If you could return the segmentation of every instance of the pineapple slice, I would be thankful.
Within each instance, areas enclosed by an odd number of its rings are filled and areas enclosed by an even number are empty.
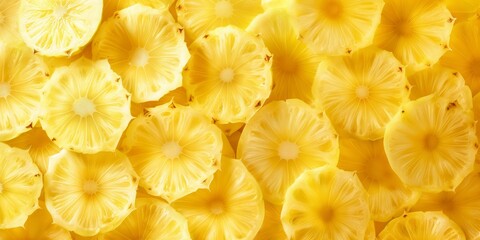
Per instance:
[[[453,191],[467,175],[473,170],[475,158],[478,147],[477,139],[475,135],[475,124],[472,113],[462,108],[455,102],[451,102],[446,98],[430,95],[406,104],[388,125],[385,134],[384,143],[386,155],[393,170],[408,187],[426,192]]]
[[[19,29],[24,42],[30,47],[40,54],[48,56],[70,56],[78,51],[90,41],[96,31],[102,16],[102,0],[22,0],[19,13]]]
[[[176,4],[176,11],[178,20],[181,25],[185,27],[187,40],[188,42],[192,42],[196,39],[219,27],[231,25],[244,29],[248,26],[252,19],[263,11],[261,3],[261,0],[178,0]],[[235,50],[233,47],[231,50]]]
[[[46,68],[42,63],[27,47],[10,44],[5,45],[0,42],[0,123],[0,141],[6,141],[12,139],[29,130],[36,124],[40,109],[39,110],[40,97],[41,91],[47,81],[46,75],[48,75]]]
[[[182,70],[190,57],[184,38],[183,28],[177,24],[167,10],[158,10],[138,4],[119,11],[111,18],[102,24],[92,43],[93,59],[108,59],[112,69],[122,77],[124,86],[132,95],[132,101],[138,103],[157,100],[166,94],[182,85]]]
[[[121,137],[122,133],[131,119],[130,110],[130,95],[122,86],[121,79],[110,67],[106,60],[92,61],[85,58],[81,58],[67,67],[57,68],[50,80],[45,86],[41,99],[42,114],[40,118],[41,124],[47,134],[59,147],[83,153],[94,153],[102,151],[114,151]]]
[[[431,66],[435,64],[445,52],[449,50],[449,43],[450,35],[455,20],[447,8],[444,1],[434,0],[387,0],[382,15],[382,20],[376,32],[374,40],[374,44],[386,50],[390,51],[404,64],[409,66],[409,70],[414,72]]]
[[[263,223],[260,229],[255,238],[255,240],[287,240],[287,237],[283,229],[282,223],[280,217],[281,215],[282,205],[276,205],[272,204],[265,200],[265,215]]]
[[[264,198],[274,204],[282,204],[287,189],[301,173],[307,169],[311,169],[328,164],[333,166],[337,164],[339,152],[338,147],[338,139],[335,131],[326,116],[318,113],[307,104],[297,99],[289,99],[285,101],[275,101],[268,104],[257,112],[251,120],[246,124],[239,141],[237,151],[237,157],[243,160],[246,166],[259,183],[264,194]]]
[[[474,20],[457,24],[453,29],[451,36],[450,46],[452,50],[446,53],[441,59],[441,64],[450,68],[458,70],[464,78],[466,83],[471,89],[474,95],[480,92],[480,38],[478,37],[480,34],[480,17]]]
[[[371,229],[370,212],[368,206],[368,196],[360,181],[354,172],[349,172],[338,169],[332,166],[324,166],[312,170],[308,170],[302,173],[289,188],[287,192],[281,214],[281,218],[284,229],[289,239],[364,239],[367,232],[370,234]]]
[[[472,95],[468,86],[465,86],[465,82],[462,76],[458,71],[438,65],[434,65],[433,67],[418,72],[408,77],[409,82],[412,84],[412,89],[410,95],[410,99],[414,100],[431,94],[435,94],[447,98],[450,102],[457,101],[459,105],[466,109],[472,109]]]
[[[272,85],[271,66],[272,55],[265,46],[261,38],[245,32],[238,28],[231,26],[215,29],[193,43],[190,48],[192,56],[184,71],[183,83],[191,106],[205,113],[221,124],[245,122],[261,107],[270,94]]]
[[[277,8],[282,8],[286,9],[288,6],[288,0],[262,0],[261,3],[263,8],[266,10]]]
[[[454,192],[428,193],[424,193],[416,204],[412,209],[412,211],[441,211],[461,227],[466,235],[467,239],[480,239],[480,172],[473,172],[464,179],[460,185],[456,188]]]
[[[0,239],[5,240],[26,240],[30,239],[53,240],[72,240],[71,236],[69,232],[61,227],[55,224],[53,224],[51,216],[47,210],[43,207],[44,203],[40,201],[41,208],[37,210],[32,214],[28,218],[24,225],[20,227],[9,229],[0,229]]]
[[[272,64],[272,72],[273,88],[268,101],[289,99],[290,98],[298,98],[308,103],[312,103],[312,95],[311,90],[316,71],[321,58],[312,52],[305,44],[298,39],[291,20],[286,9],[277,9],[270,10],[256,17],[248,27],[247,31],[260,35],[268,48],[274,56]]]
[[[86,155],[62,150],[61,152],[51,157],[48,170],[45,176],[45,200],[47,209],[51,214],[54,222],[64,228],[83,236],[91,236],[115,229],[133,210],[139,177],[134,171],[127,157],[120,152],[104,152]]]
[[[480,124],[478,124],[478,122],[480,119],[480,93],[478,93],[474,96],[473,100],[473,104],[474,118],[477,122],[476,127],[476,133],[477,139],[480,139]],[[479,170],[480,170],[480,154],[478,151],[475,158],[476,159],[475,164],[475,168]]]
[[[187,221],[184,216],[177,212],[169,205],[160,200],[151,198],[136,198],[136,209],[123,221],[121,225],[114,230],[103,235],[103,240],[129,240],[133,239],[152,240],[162,239],[189,240],[191,239],[188,229]]]
[[[188,101],[185,88],[181,87],[171,91],[165,95],[157,101],[152,101],[141,103],[136,103],[132,102],[131,105],[131,112],[133,116],[137,116],[141,115],[150,108],[153,108],[160,105],[168,103],[172,101],[177,105],[181,105],[186,106],[188,105]]]
[[[396,240],[400,239],[405,240],[440,240],[438,239],[447,240],[465,240],[465,236],[461,229],[457,225],[441,212],[412,212],[399,217],[390,221],[377,238],[380,240]]]
[[[209,189],[201,189],[174,202],[172,206],[187,218],[192,239],[239,240],[244,240],[253,239],[261,227],[264,217],[264,203],[261,191],[255,179],[247,170],[240,160],[224,157],[222,160],[222,169],[216,173]]]
[[[21,41],[21,37],[17,26],[18,22],[18,13],[20,5],[20,0],[1,0],[0,3],[0,40],[4,42],[16,42]]]
[[[10,147],[4,143],[0,143],[0,217],[0,229],[22,227],[27,220],[28,216],[38,209],[38,199],[40,196],[42,188],[42,175],[36,165],[32,162],[31,158],[26,150]]]
[[[404,68],[398,60],[389,52],[372,47],[363,49],[349,56],[339,57],[330,57],[320,64],[313,87],[313,96],[320,104],[334,125],[341,135],[348,135],[367,140],[376,140],[382,138],[386,125],[400,109],[401,105],[408,100],[410,86],[406,79]]]
[[[139,4],[161,10],[165,10],[166,9],[171,5],[173,4],[174,0],[103,0],[103,15],[102,20],[104,21],[113,16],[114,16],[115,12],[121,10],[138,3]]]
[[[419,193],[404,186],[404,185],[393,171],[390,166],[384,151],[382,140],[372,141],[366,141],[349,138],[340,138],[340,155],[338,167],[348,171],[355,171],[366,190],[369,195],[368,201],[373,221],[387,221],[394,217],[401,215],[407,209],[413,205],[418,199]]]
[[[347,55],[360,48],[366,47],[372,43],[373,37],[376,29],[379,24],[382,11],[384,4],[384,0],[291,0],[288,7],[290,10],[301,38],[314,52],[324,55]]]
[[[466,20],[476,15],[478,9],[479,11],[480,7],[480,1],[476,0],[446,0],[446,3],[447,7],[455,18],[456,18],[456,24],[457,22]]]
[[[140,116],[133,120],[127,129],[121,148],[129,157],[135,169],[141,177],[140,184],[149,194],[162,197],[170,203],[201,188],[208,188],[214,174],[220,167],[221,155],[223,146],[221,132],[206,116],[188,107],[176,105],[171,102],[148,110],[144,116]]]
[[[48,167],[49,157],[57,153],[61,150],[54,142],[49,139],[45,131],[39,126],[36,126],[27,132],[22,134],[16,138],[6,142],[10,146],[28,150],[29,153],[33,161],[38,167],[42,174],[46,173]]]

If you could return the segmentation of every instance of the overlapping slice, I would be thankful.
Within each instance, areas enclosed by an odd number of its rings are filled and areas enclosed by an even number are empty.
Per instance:
[[[450,35],[455,20],[447,8],[444,1],[432,0],[416,1],[418,0],[386,0],[381,22],[375,35],[374,44],[393,53],[402,63],[408,66],[410,70],[415,71],[431,66],[437,62],[443,54],[449,50],[449,43]]]
[[[114,230],[103,235],[101,239],[108,240],[129,240],[134,239],[151,240],[164,239],[187,240],[191,239],[188,229],[187,220],[179,213],[166,203],[160,200],[152,198],[136,198],[136,209]]]
[[[72,239],[70,233],[66,230],[59,226],[55,224],[53,224],[51,216],[48,211],[44,207],[43,201],[41,204],[42,209],[37,209],[34,213],[30,215],[24,225],[20,227],[9,229],[0,229],[0,239],[5,240],[26,240],[30,239],[53,240],[68,240]]]
[[[401,215],[407,209],[413,205],[418,200],[419,193],[404,186],[404,185],[393,171],[390,166],[384,151],[383,144],[383,140],[370,141],[366,141],[349,138],[340,138],[340,155],[338,167],[348,171],[355,171],[366,190],[369,195],[368,201],[373,221],[387,221],[394,217]]]
[[[470,89],[465,84],[465,82],[462,76],[458,71],[438,65],[436,65],[430,68],[420,71],[408,77],[408,81],[412,84],[412,88],[410,96],[410,99],[414,100],[427,95],[434,94],[447,98],[450,101],[457,101],[460,106],[466,109],[472,109],[472,95]]]
[[[133,120],[127,129],[125,138],[122,144],[122,150],[127,154],[140,177],[140,184],[149,194],[162,197],[170,203],[201,188],[208,188],[214,174],[220,167],[222,147],[222,140],[221,131],[214,125],[210,119],[190,107],[176,105],[171,102],[148,110],[144,116],[140,116]]]
[[[379,22],[384,4],[384,0],[290,0],[289,8],[295,21],[298,31],[301,37],[310,48],[317,53],[328,55],[346,55],[360,48],[370,45]]]
[[[477,12],[480,8],[480,1],[474,0],[446,0],[446,3],[447,7],[455,18],[456,18],[456,24],[457,22],[466,20],[469,18],[474,17]]]
[[[173,0],[103,0],[103,20],[105,20],[113,16],[115,12],[136,4],[141,4],[150,7],[162,10],[166,9],[175,1]]]
[[[256,240],[288,240],[283,228],[280,217],[281,215],[282,205],[276,205],[272,204],[265,200],[265,215],[264,220],[262,226],[259,231],[255,237]]]
[[[313,94],[315,101],[320,103],[337,130],[341,135],[351,135],[363,139],[374,140],[382,138],[386,125],[400,109],[401,105],[407,101],[410,87],[405,77],[404,66],[389,52],[372,47],[361,50],[349,56],[328,58],[320,64],[313,87]]]
[[[387,157],[392,169],[407,186],[424,191],[433,192],[454,190],[467,175],[473,170],[478,144],[475,134],[475,125],[472,112],[461,108],[456,102],[452,102],[445,98],[431,95],[405,104],[402,109],[388,125],[385,133],[384,144]]]
[[[131,112],[133,116],[137,116],[143,114],[146,109],[155,107],[164,104],[168,103],[173,100],[174,104],[178,104],[186,106],[188,105],[188,101],[185,88],[181,87],[178,88],[173,90],[168,93],[158,100],[156,101],[152,101],[141,103],[136,103],[132,102],[131,107]]]
[[[480,236],[480,185],[478,184],[480,181],[480,172],[473,172],[465,178],[459,186],[452,192],[444,192],[432,194],[433,193],[424,193],[416,204],[412,209],[412,211],[442,211],[447,216],[460,226],[468,239],[478,239]]]
[[[261,190],[255,179],[247,170],[240,160],[224,157],[222,160],[222,169],[216,173],[210,186],[209,189],[201,189],[174,202],[172,206],[187,218],[192,239],[196,240],[205,239],[228,240],[253,239],[261,227],[264,217],[264,203]]]
[[[34,163],[26,150],[10,147],[4,143],[0,143],[0,217],[0,229],[9,228],[14,228],[23,226],[26,221],[28,216],[38,209],[38,200],[43,186],[41,173]]]
[[[17,26],[18,22],[18,12],[20,5],[20,0],[2,0],[0,3],[0,40],[4,42],[7,41],[16,41],[21,40],[20,34]]]
[[[42,64],[41,60],[34,55],[31,50],[24,46],[0,43],[0,137],[0,141],[7,141],[29,130],[36,124],[39,113],[40,93],[46,82],[48,73],[46,67]]]
[[[270,94],[272,84],[271,67],[272,55],[265,46],[261,38],[245,32],[237,27],[229,26],[215,29],[203,37],[196,40],[190,47],[192,56],[184,72],[184,83],[191,106],[205,113],[222,124],[241,122],[246,122],[263,104]]]
[[[285,202],[282,209],[281,218],[284,229],[289,239],[364,239],[370,224],[370,212],[368,206],[367,194],[360,181],[354,172],[349,172],[338,169],[332,166],[325,166],[311,170],[307,170],[298,177],[288,190],[286,194]]]
[[[182,85],[182,71],[190,56],[184,40],[184,32],[182,27],[176,23],[170,14],[166,9],[160,10],[138,4],[119,11],[111,18],[102,24],[92,43],[93,59],[108,59],[112,69],[122,77],[124,86],[132,95],[132,101],[139,102],[156,101],[166,94]]]
[[[261,0],[218,0],[214,1],[208,0],[178,0],[176,4],[176,10],[179,23],[185,27],[188,41],[191,42],[200,37],[205,35],[208,32],[216,28],[231,25],[244,29],[248,26],[252,19],[263,11],[261,3]]]
[[[297,99],[289,99],[285,101],[275,101],[268,104],[258,111],[246,125],[239,140],[237,151],[237,157],[241,159],[259,183],[263,191],[265,199],[275,204],[282,204],[286,190],[304,170],[311,169],[325,165],[336,165],[338,160],[338,139],[336,133],[327,117],[323,114],[319,114],[307,104]]]
[[[441,58],[441,64],[443,65],[459,71],[464,78],[466,83],[471,89],[473,94],[480,92],[480,38],[478,37],[480,34],[480,22],[478,18],[474,20],[460,23],[453,28],[451,35],[450,48],[453,50],[448,52]]]
[[[43,128],[47,134],[59,147],[83,153],[94,153],[102,151],[114,151],[123,132],[131,119],[130,110],[130,95],[122,86],[121,79],[111,68],[106,60],[92,61],[85,58],[81,58],[67,67],[57,68],[43,90],[41,101],[42,114],[40,120]]]
[[[312,102],[311,89],[317,68],[320,61],[320,57],[312,52],[303,42],[299,40],[290,17],[286,9],[277,9],[270,10],[265,13],[258,16],[254,19],[247,29],[247,31],[260,35],[268,49],[271,51],[274,56],[272,64],[272,70],[273,88],[268,101],[277,100],[282,100],[292,98],[298,98],[308,103]]]
[[[90,41],[97,29],[102,17],[102,0],[71,0],[67,1],[61,0],[22,0],[19,15],[19,27],[21,35],[25,43],[39,53],[48,56],[70,56],[79,50]]]
[[[465,240],[465,236],[461,229],[457,225],[441,212],[411,212],[390,221],[378,236],[378,240],[395,240],[399,239],[410,240],[415,240],[419,239],[426,240],[436,240],[440,239],[447,240]]]
[[[81,154],[64,150],[50,158],[48,171],[45,175],[45,195],[46,207],[51,214],[54,222],[64,228],[83,236],[91,236],[113,230],[132,212],[135,201],[136,192],[139,177],[134,171],[127,157],[122,152],[103,152],[95,154]]]

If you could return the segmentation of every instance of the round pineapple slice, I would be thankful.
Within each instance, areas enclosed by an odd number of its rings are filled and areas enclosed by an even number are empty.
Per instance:
[[[132,102],[131,105],[131,112],[133,116],[137,116],[141,115],[149,108],[153,108],[160,105],[168,103],[173,100],[174,104],[179,104],[185,106],[189,105],[188,104],[188,101],[185,88],[181,87],[171,91],[165,95],[157,101],[152,101],[141,103],[136,103]]]
[[[450,102],[457,101],[459,105],[466,109],[472,109],[472,95],[470,89],[465,84],[465,82],[462,76],[458,71],[438,65],[436,65],[430,68],[420,71],[408,77],[408,81],[412,84],[412,89],[410,95],[410,99],[414,100],[431,94],[435,94],[447,98]]]
[[[46,133],[40,126],[36,126],[29,131],[20,135],[16,138],[6,142],[10,146],[28,150],[29,154],[34,162],[38,167],[42,174],[46,173],[48,167],[49,157],[57,153],[61,150],[54,142],[49,139]]]
[[[144,116],[140,116],[133,120],[127,129],[121,148],[128,156],[137,172],[141,176],[140,184],[149,194],[162,197],[170,203],[201,188],[208,188],[214,174],[220,167],[221,156],[223,144],[221,131],[212,123],[211,119],[189,107],[176,105],[171,102],[148,110]]]
[[[382,20],[376,32],[374,40],[374,44],[386,50],[390,51],[404,64],[409,66],[412,71],[417,71],[431,66],[435,64],[445,52],[449,50],[449,43],[450,35],[455,20],[447,8],[444,1],[432,0],[416,1],[418,0],[387,0],[382,15]]]
[[[28,131],[36,124],[39,113],[40,94],[42,89],[47,81],[46,75],[48,75],[46,68],[39,59],[27,47],[10,45],[5,45],[0,42],[0,122],[0,141],[6,141],[14,138],[23,133]]]
[[[455,18],[456,18],[456,23],[469,19],[471,17],[475,16],[475,15],[480,8],[480,1],[476,0],[446,0],[446,3],[447,7]]]
[[[26,240],[30,239],[53,240],[72,240],[71,236],[69,232],[61,227],[55,224],[53,224],[51,216],[47,210],[42,206],[42,208],[37,210],[32,214],[28,218],[24,225],[20,227],[9,229],[0,229],[0,239],[5,240]],[[41,205],[45,205],[42,202]]]
[[[38,209],[38,199],[40,196],[43,184],[42,181],[41,173],[37,167],[32,161],[27,151],[16,148],[12,148],[3,143],[0,143],[0,216],[0,229],[9,228],[14,228],[24,226],[28,216]]]
[[[258,111],[246,125],[239,140],[237,151],[237,157],[243,161],[249,170],[259,183],[263,191],[265,199],[275,204],[282,204],[287,189],[301,173],[307,169],[311,169],[328,164],[333,166],[337,164],[339,152],[337,135],[330,122],[326,116],[318,113],[307,104],[297,99],[289,99],[285,101],[275,101],[268,104]]]
[[[402,214],[406,210],[412,206],[418,199],[419,193],[406,187],[392,170],[387,159],[383,146],[383,140],[370,141],[366,141],[349,138],[340,138],[340,154],[339,161],[337,166],[342,169],[355,172],[369,195],[368,201],[373,221],[387,221]]]
[[[0,3],[0,38],[2,42],[9,41],[13,42],[17,41],[21,41],[20,33],[17,26],[18,24],[18,13],[20,5],[20,0],[2,0]]]
[[[222,169],[215,174],[209,189],[201,189],[174,202],[172,206],[187,218],[192,239],[239,240],[244,240],[253,239],[261,227],[264,217],[264,203],[261,191],[255,179],[247,170],[240,160],[223,157],[222,162]]]
[[[184,71],[184,86],[191,106],[204,112],[222,124],[241,122],[246,122],[262,105],[271,93],[272,80],[271,71],[271,55],[260,37],[256,37],[232,26],[216,28],[189,46],[192,56]]]
[[[121,79],[110,67],[106,60],[92,61],[85,58],[81,58],[67,67],[57,68],[43,90],[41,98],[42,115],[40,117],[41,124],[47,134],[59,147],[82,153],[94,153],[102,151],[114,151],[131,118],[130,111],[130,95],[122,86]]]
[[[263,223],[260,229],[255,238],[255,240],[286,240],[288,239],[283,229],[282,223],[280,217],[281,215],[282,205],[275,205],[265,201],[265,215]]]
[[[460,185],[456,188],[454,192],[428,193],[422,194],[421,198],[412,209],[412,211],[441,211],[461,227],[466,235],[467,239],[480,239],[480,214],[480,185],[478,184],[480,181],[480,172],[473,172],[464,179]]]
[[[475,133],[475,124],[472,113],[462,108],[455,102],[450,102],[446,98],[431,95],[408,103],[402,107],[402,111],[396,115],[388,125],[385,134],[384,143],[386,155],[393,170],[408,187],[428,192],[450,191],[455,189],[460,183],[473,169],[478,145]]]
[[[137,4],[117,12],[114,16],[102,24],[98,33],[93,40],[92,49],[94,59],[107,59],[115,72],[121,76],[125,87],[132,95],[132,101],[138,103],[158,100],[170,91],[182,86],[182,71],[190,56],[184,38],[183,28],[175,22],[166,9],[160,10]]]
[[[450,46],[452,50],[447,52],[441,59],[441,64],[450,68],[458,70],[464,78],[466,83],[471,89],[473,94],[480,92],[480,38],[478,37],[480,34],[480,21],[477,19],[471,21],[459,23],[453,29],[451,36]]]
[[[162,239],[189,240],[191,239],[188,229],[187,221],[184,216],[177,212],[169,205],[160,200],[151,198],[136,198],[136,209],[123,221],[121,225],[114,230],[103,235],[103,240],[129,240],[133,239],[152,240]]]
[[[254,17],[264,11],[263,10],[260,0],[217,0],[213,1],[209,0],[178,0],[176,4],[176,11],[178,20],[181,25],[185,27],[187,39],[188,43],[204,35],[218,27],[233,25],[242,29],[246,28]],[[234,48],[230,49],[227,50],[235,50]]]
[[[370,140],[382,139],[386,125],[400,109],[401,105],[408,100],[410,86],[406,79],[404,68],[398,60],[389,52],[372,47],[361,50],[349,56],[339,57],[331,57],[322,62],[319,66],[313,88],[313,94],[315,102],[319,102],[339,133],[343,135],[351,135],[361,139]]]
[[[325,55],[347,55],[356,50],[367,46],[371,44],[377,27],[379,24],[382,11],[384,4],[384,0],[291,0],[289,7],[300,36],[303,40],[314,52]]]
[[[45,176],[45,195],[46,207],[51,214],[54,222],[64,228],[83,236],[91,236],[115,229],[133,210],[138,182],[138,176],[134,171],[127,157],[122,152],[103,152],[95,154],[83,154],[62,150],[61,152],[51,157],[48,170]]]
[[[254,19],[247,29],[247,31],[260,35],[268,48],[274,56],[272,63],[272,72],[273,88],[269,98],[267,101],[288,99],[293,98],[298,98],[308,103],[312,103],[312,95],[311,90],[316,71],[321,58],[316,55],[302,42],[297,37],[291,20],[286,9],[278,8],[270,10],[265,13],[258,16]]]
[[[338,169],[332,166],[324,166],[312,170],[308,170],[302,173],[289,188],[287,192],[281,214],[281,218],[284,229],[289,239],[364,239],[371,222],[367,194],[358,178],[354,172],[349,172]]]
[[[451,221],[447,216],[440,212],[412,212],[399,217],[390,221],[377,238],[380,240],[395,240],[399,239],[406,240],[440,240],[438,239],[447,240],[465,240],[465,235],[455,222]]]
[[[70,56],[78,51],[89,42],[97,30],[97,26],[101,23],[103,0],[22,0],[19,13],[19,29],[24,42],[30,47],[40,54],[48,56]]]

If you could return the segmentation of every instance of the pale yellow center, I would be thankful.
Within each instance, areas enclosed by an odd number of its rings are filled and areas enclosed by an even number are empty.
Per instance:
[[[357,97],[358,98],[362,100],[367,99],[369,96],[369,88],[365,86],[361,85],[363,86],[358,86],[355,91],[355,93]]]
[[[298,158],[299,152],[299,150],[298,145],[289,141],[284,141],[280,143],[278,147],[278,154],[281,159],[286,160],[293,160],[297,158]]]
[[[149,58],[149,54],[147,50],[143,48],[137,48],[137,49],[133,51],[130,61],[131,65],[138,67],[142,67],[146,65],[148,62]]]
[[[324,15],[328,17],[328,18],[335,19],[340,17],[343,11],[343,7],[341,3],[337,0],[326,0],[325,2],[324,0],[321,6],[321,9]]]
[[[424,145],[427,150],[432,151],[436,149],[439,144],[439,140],[437,136],[435,134],[431,133],[429,134],[427,134],[424,139]]]
[[[96,110],[94,103],[89,99],[84,97],[82,97],[75,101],[73,105],[73,110],[78,116],[83,117],[89,116],[93,114]]]
[[[164,143],[162,146],[162,151],[166,157],[171,159],[179,157],[182,151],[182,147],[177,143],[173,141],[171,141]]]
[[[7,97],[10,93],[11,88],[9,83],[3,82],[1,82],[0,85],[0,98],[5,97]]]
[[[93,195],[97,193],[98,189],[98,185],[95,181],[91,180],[88,180],[84,182],[83,189],[84,193],[88,194],[89,195]]]
[[[232,4],[228,1],[220,1],[216,3],[215,8],[215,13],[217,17],[222,18],[228,18],[232,17],[233,13],[233,8]]]
[[[224,202],[220,199],[215,199],[211,201],[209,205],[210,212],[215,215],[217,215],[221,214],[225,212],[225,206]]]
[[[60,6],[56,7],[53,11],[53,16],[57,19],[63,18],[67,12],[67,9],[63,6]]]
[[[231,82],[234,78],[235,74],[233,70],[234,69],[229,68],[225,68],[227,69],[224,69],[220,72],[219,77],[221,81],[227,83]]]

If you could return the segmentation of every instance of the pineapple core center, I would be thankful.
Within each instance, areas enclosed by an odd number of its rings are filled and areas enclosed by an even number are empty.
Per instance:
[[[427,150],[431,151],[436,149],[439,143],[439,141],[438,137],[434,134],[430,133],[431,134],[427,134],[424,140],[424,145]]]
[[[289,56],[275,56],[273,60],[273,67],[276,67],[278,70],[287,74],[296,74],[297,72],[298,65],[296,61],[293,57]]]
[[[233,70],[234,69],[229,68],[225,68],[227,69],[223,69],[220,73],[220,75],[219,77],[221,81],[227,83],[231,82],[234,78],[235,74]]]
[[[162,145],[162,150],[165,156],[170,159],[176,158],[180,156],[182,149],[183,148],[179,146],[178,143],[171,141],[167,142]]]
[[[5,82],[1,82],[0,85],[0,98],[3,97],[7,97],[10,93],[10,86],[9,84]]]
[[[232,4],[228,1],[220,1],[216,3],[215,8],[215,13],[217,17],[224,18],[230,18],[233,14],[233,8]]]
[[[74,102],[73,107],[74,112],[78,115],[82,117],[84,117],[88,116],[92,114],[96,111],[94,103],[89,99],[84,97],[82,97]]]
[[[332,207],[326,206],[324,207],[322,207],[318,212],[318,214],[320,218],[323,222],[327,223],[332,221],[335,215],[334,209]]]
[[[98,185],[95,181],[91,180],[86,180],[88,181],[84,182],[83,189],[84,193],[85,193],[89,195],[95,195],[98,190]]]
[[[142,67],[144,66],[148,63],[149,55],[147,50],[143,48],[138,48],[132,52],[130,63],[134,66],[138,67]]]
[[[209,207],[211,213],[217,215],[224,213],[225,209],[225,205],[224,202],[220,199],[215,199],[210,202]]]
[[[59,6],[57,7],[53,10],[53,14],[56,19],[59,19],[64,17],[67,12],[67,9],[63,6]]]
[[[369,96],[369,91],[368,87],[364,86],[358,86],[355,91],[356,96],[360,99],[363,100],[368,98]]]
[[[409,24],[408,20],[401,20],[397,25],[397,31],[398,35],[403,36],[408,36],[412,34],[413,32],[413,30],[411,24]]]
[[[469,68],[470,66],[470,71],[473,76],[475,76],[479,77],[480,75],[480,58],[477,58],[473,59],[470,63]]]
[[[322,4],[321,8],[324,14],[328,17],[332,19],[338,18],[341,15],[343,8],[340,2],[336,0],[327,0]]]
[[[298,145],[289,141],[284,141],[279,145],[278,150],[278,154],[281,159],[286,160],[293,160],[297,158],[299,153],[299,150]]]

